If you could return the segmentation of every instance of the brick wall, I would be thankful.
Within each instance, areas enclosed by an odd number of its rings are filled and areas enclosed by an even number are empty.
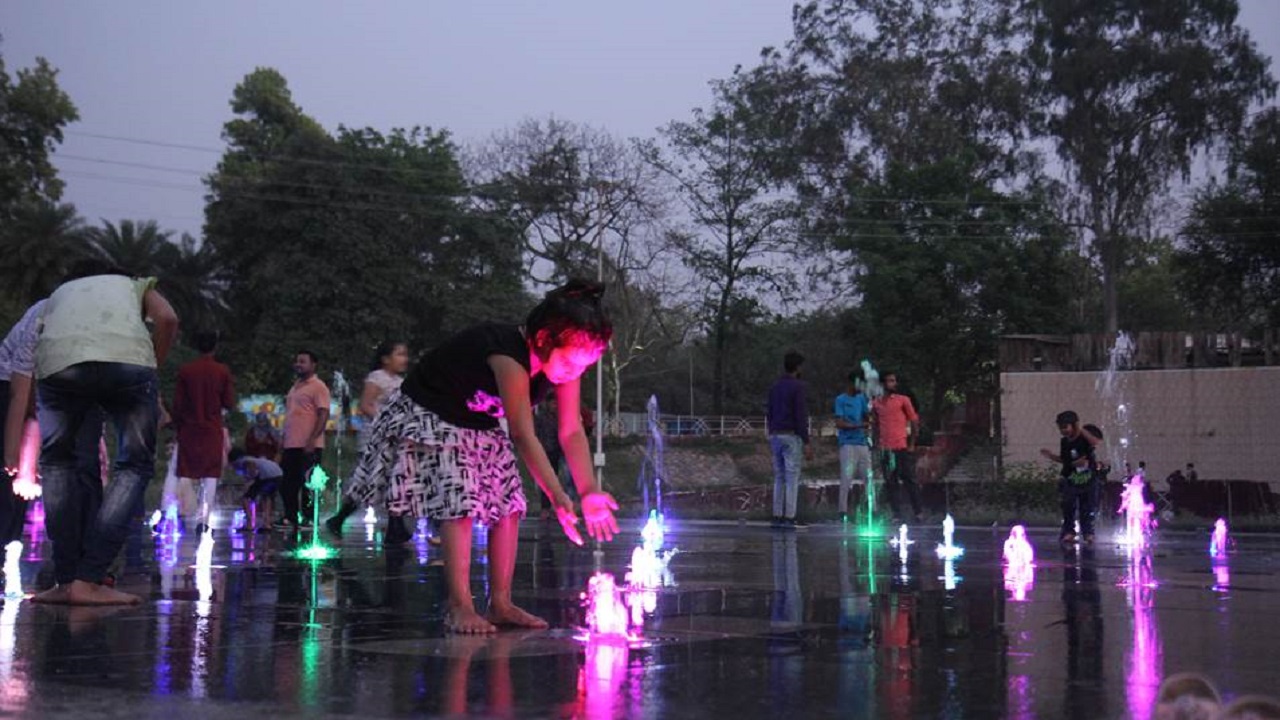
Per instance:
[[[1280,479],[1280,366],[1173,370],[1132,371],[1122,374],[1133,431],[1132,443],[1128,456],[1135,466],[1139,460],[1147,460],[1150,475],[1159,479],[1193,461],[1202,479],[1233,479],[1272,482]],[[1062,410],[1072,409],[1079,413],[1083,422],[1094,422],[1108,431],[1113,411],[1105,407],[1095,388],[1098,372],[1021,372],[1001,374],[1001,425],[1005,462],[1043,462],[1038,453],[1043,446],[1056,450],[1059,442],[1053,417]],[[1115,433],[1107,432],[1107,441],[1115,441]]]

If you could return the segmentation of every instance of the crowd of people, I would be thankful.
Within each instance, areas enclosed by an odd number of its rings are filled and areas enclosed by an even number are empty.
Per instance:
[[[853,485],[870,483],[872,476],[872,450],[874,446],[885,486],[893,525],[898,525],[905,519],[900,494],[905,488],[912,512],[909,517],[916,522],[923,520],[923,508],[915,468],[920,419],[911,397],[900,392],[898,374],[892,371],[878,372],[877,397],[869,397],[864,390],[868,380],[860,369],[849,373],[846,391],[835,398],[834,413],[839,451],[840,483],[837,508],[840,522],[849,522],[849,497]],[[774,469],[772,525],[778,529],[804,528],[807,524],[796,518],[802,459],[813,459],[813,442],[805,397],[806,387],[801,378],[804,356],[793,351],[783,357],[783,373],[770,388],[766,404],[766,423]]]
[[[278,433],[268,416],[259,413],[240,446],[233,448],[224,418],[237,404],[232,369],[216,359],[218,336],[208,331],[191,334],[199,358],[180,367],[169,411],[160,395],[158,376],[178,336],[179,318],[150,278],[139,278],[95,260],[78,265],[49,297],[32,305],[0,344],[0,398],[6,411],[3,450],[7,491],[0,493],[0,531],[6,541],[20,537],[29,500],[42,494],[55,583],[31,598],[38,603],[85,605],[135,604],[140,597],[116,589],[110,570],[132,527],[141,522],[145,490],[153,478],[159,428],[170,424],[174,439],[161,503],[177,510],[170,522],[194,522],[199,533],[209,530],[219,480],[228,466],[250,483],[243,497],[247,531],[307,529],[302,490],[311,471],[323,460],[331,392],[318,375],[319,357],[303,349],[294,358],[295,381],[286,396],[284,429]],[[592,466],[580,406],[580,377],[603,353],[612,334],[599,283],[573,281],[548,293],[521,324],[483,324],[461,332],[425,354],[412,368],[406,344],[392,341],[377,348],[375,366],[365,381],[358,410],[367,421],[359,439],[359,461],[344,491],[344,505],[324,524],[335,535],[357,507],[374,506],[389,512],[388,540],[393,543],[411,539],[408,523],[422,517],[436,524],[443,542],[450,596],[448,627],[459,633],[490,633],[502,626],[547,627],[544,621],[514,605],[511,595],[518,522],[527,509],[516,458],[527,466],[569,538],[581,545],[579,506],[590,537],[609,541],[617,531],[614,499],[599,488]],[[489,525],[490,599],[485,616],[474,608],[469,584],[471,532],[475,521]],[[577,488],[577,504],[567,493],[535,427],[534,407],[549,396],[555,399],[556,448]],[[103,452],[104,423],[111,423],[114,453]],[[272,523],[276,495],[283,508]]]

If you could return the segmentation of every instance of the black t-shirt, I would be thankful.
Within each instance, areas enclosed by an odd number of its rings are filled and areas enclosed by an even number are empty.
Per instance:
[[[499,427],[498,420],[504,413],[496,377],[488,362],[489,356],[504,355],[514,359],[527,370],[531,368],[528,346],[517,325],[484,324],[462,331],[424,355],[406,377],[401,389],[408,397],[450,423],[460,427],[485,430]],[[530,380],[530,403],[537,405],[551,388],[551,383],[540,373]]]
[[[1088,484],[1094,477],[1097,467],[1094,449],[1082,432],[1075,439],[1061,438],[1059,455],[1062,461],[1061,476],[1073,484]],[[1077,465],[1077,461],[1082,458],[1088,461],[1084,464]]]

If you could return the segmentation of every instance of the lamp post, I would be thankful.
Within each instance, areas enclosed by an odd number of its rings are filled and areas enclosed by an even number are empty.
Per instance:
[[[603,448],[604,411],[603,394],[604,353],[596,363],[596,408],[594,465],[600,489],[604,490],[604,476],[605,456]],[[605,195],[609,189],[608,182],[600,182],[597,186],[597,216],[596,220],[597,270],[597,282],[604,283],[604,259],[603,244],[605,224],[604,217]]]

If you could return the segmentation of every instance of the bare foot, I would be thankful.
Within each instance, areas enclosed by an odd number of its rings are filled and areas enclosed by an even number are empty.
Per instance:
[[[510,603],[498,605],[492,605],[486,618],[496,626],[508,628],[545,629],[550,626],[546,621]]]
[[[455,608],[449,610],[445,620],[446,631],[450,633],[467,635],[478,634],[491,634],[497,631],[496,627],[480,615],[472,608]]]
[[[67,604],[69,601],[69,585],[59,584],[50,589],[35,595],[31,598],[31,602],[35,603],[50,604]]]
[[[67,604],[93,606],[118,605],[131,605],[141,603],[141,597],[123,592],[102,585],[76,580],[69,587]]]

